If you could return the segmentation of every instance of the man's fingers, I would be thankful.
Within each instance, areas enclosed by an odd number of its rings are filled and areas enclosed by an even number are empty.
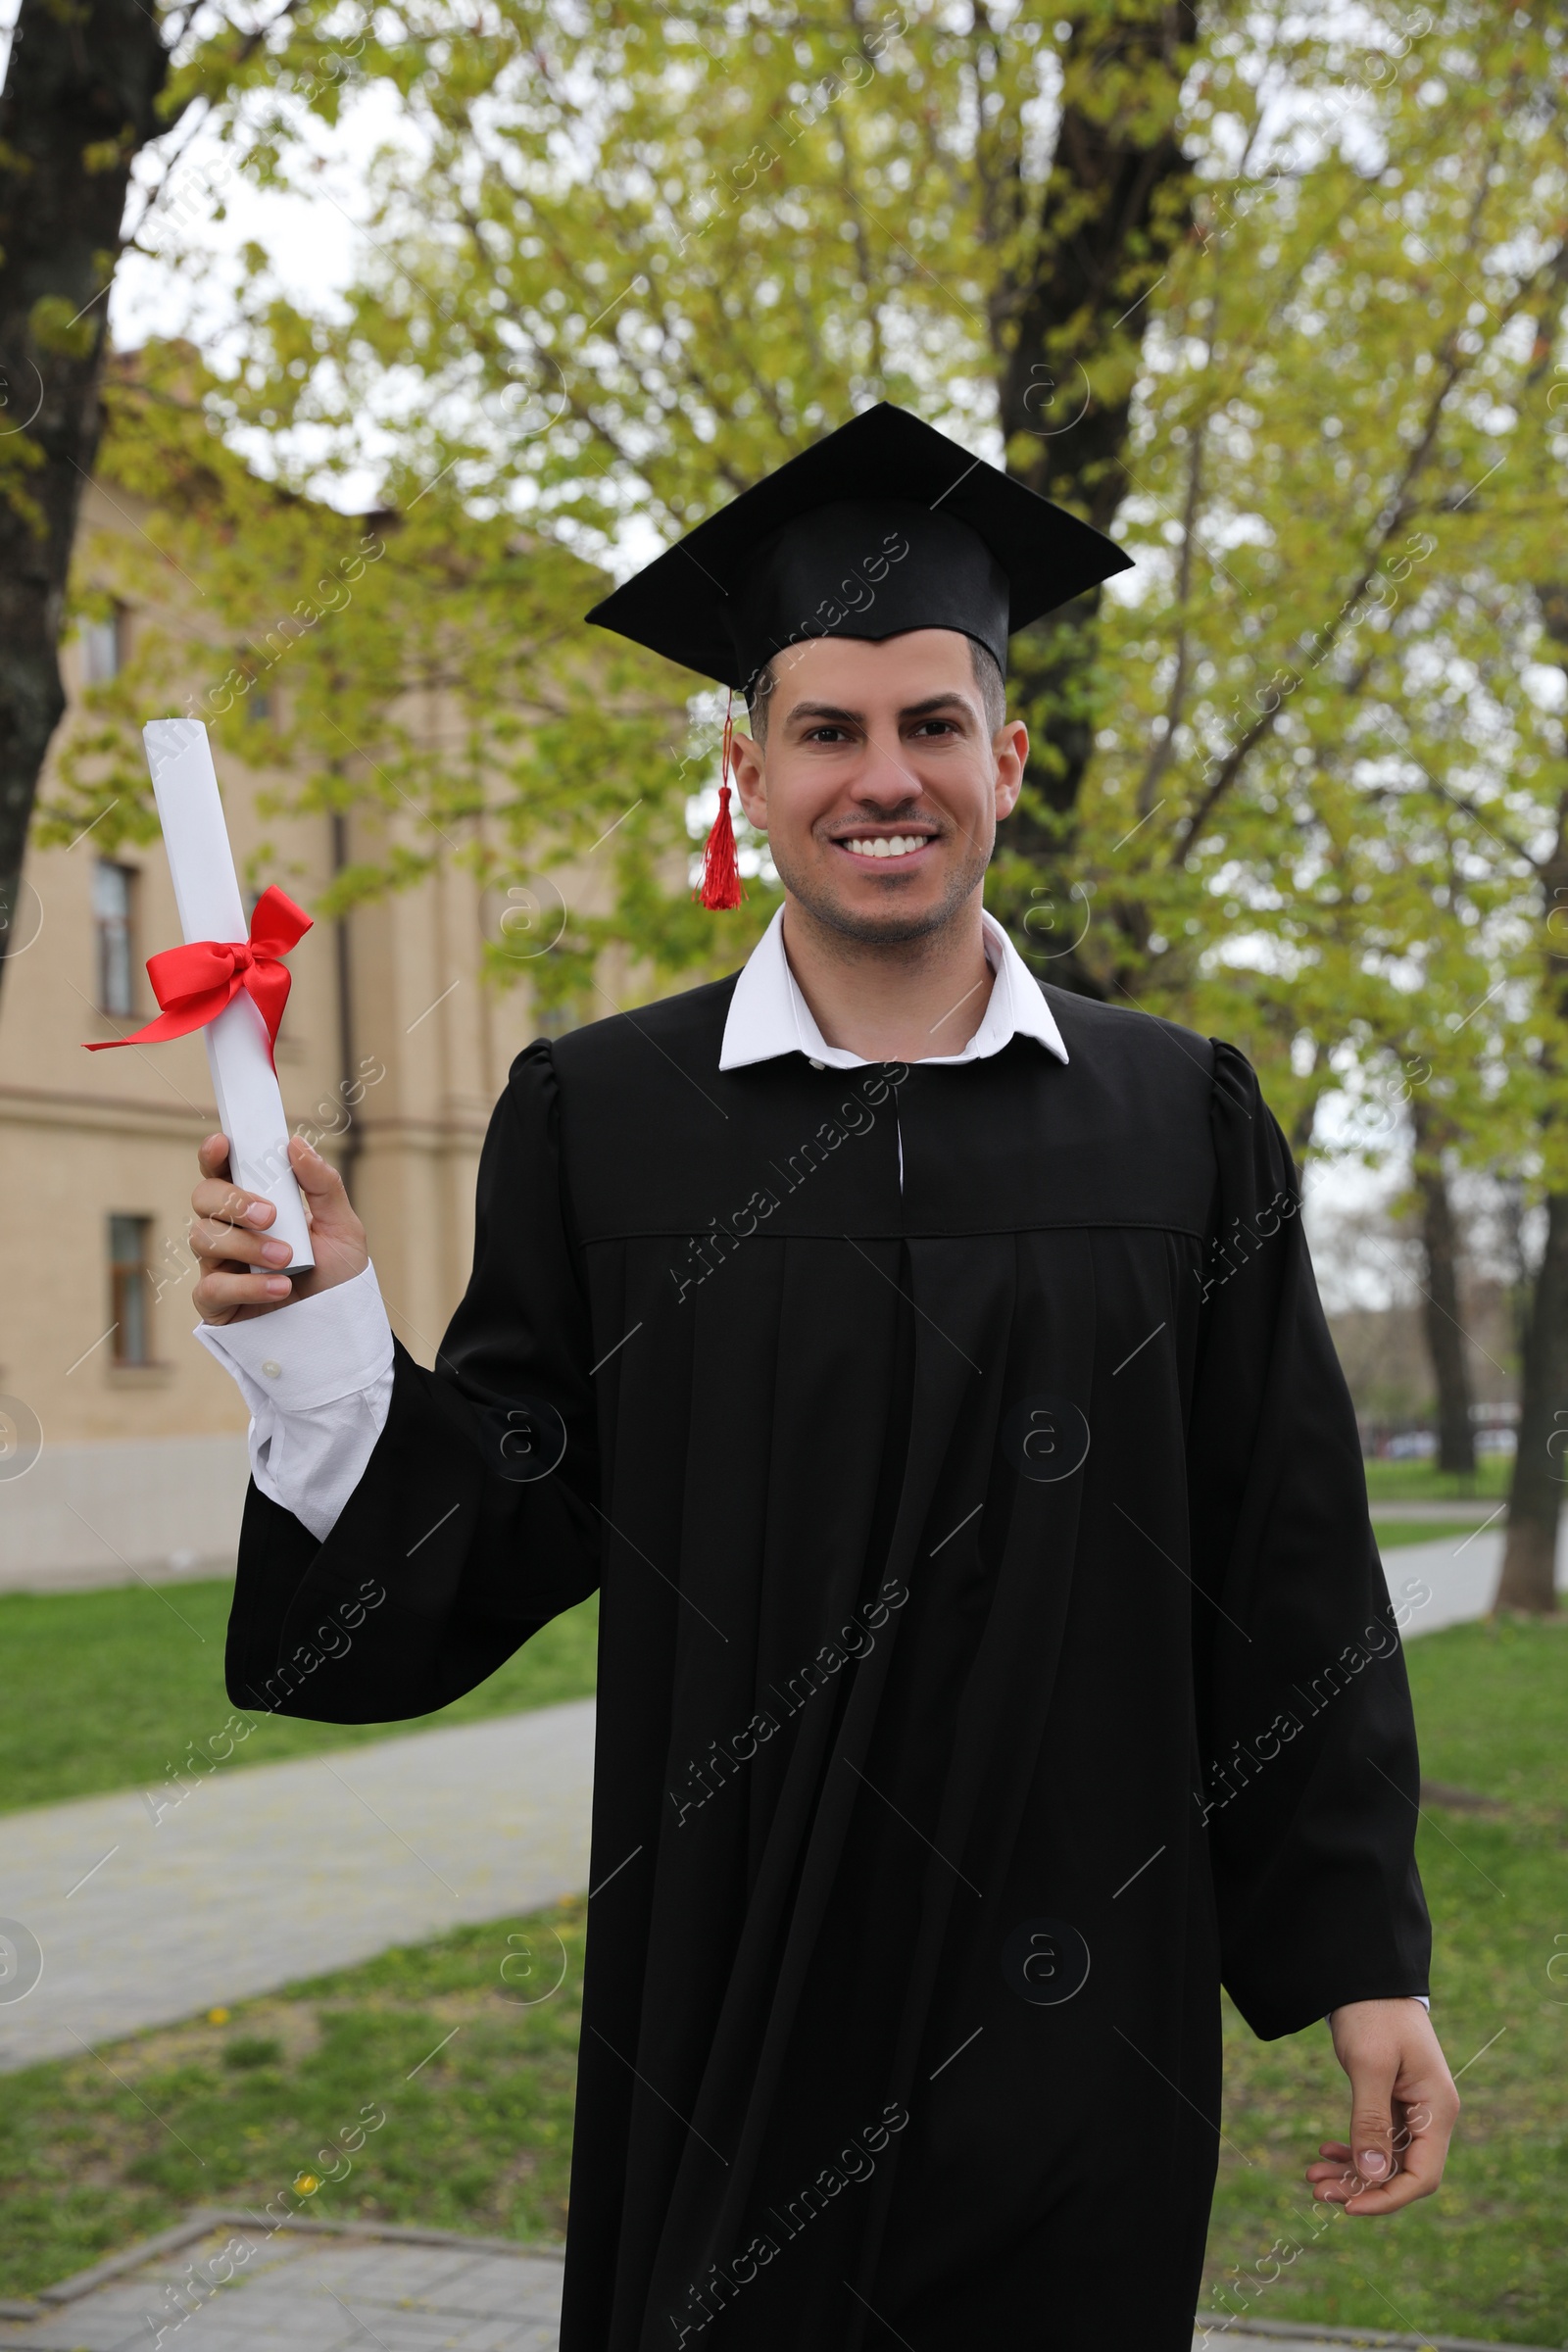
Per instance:
[[[311,1226],[318,1241],[339,1256],[347,1270],[336,1277],[347,1280],[368,1257],[364,1228],[356,1214],[339,1171],[303,1138],[294,1137],[289,1144],[290,1162],[304,1200]]]
[[[197,1160],[205,1177],[226,1177],[230,1174],[228,1140],[220,1134],[208,1137],[199,1148]]]
[[[240,1308],[273,1306],[289,1298],[294,1285],[288,1277],[259,1273],[247,1273],[216,1268],[205,1273],[193,1288],[192,1300],[203,1321],[227,1322]]]
[[[1415,2201],[1433,2193],[1441,2180],[1443,2156],[1428,2148],[1418,2161],[1412,2152],[1390,2183],[1357,2186],[1353,2180],[1343,2200],[1347,2213],[1355,2218],[1372,2218],[1396,2212]]]
[[[1306,2175],[1316,2201],[1343,2205],[1348,2212],[1361,2218],[1395,2210],[1414,2196],[1429,2193],[1425,2185],[1410,2185],[1403,2171],[1396,2173],[1392,2182],[1368,2183],[1358,2172],[1345,2143],[1323,2143],[1326,2160],[1308,2167]]]
[[[264,1231],[275,1221],[275,1207],[271,1202],[220,1179],[207,1179],[197,1185],[192,1192],[192,1207],[199,1220]]]
[[[201,1178],[192,1193],[193,1219],[188,1234],[199,1267],[192,1298],[204,1321],[217,1324],[272,1310],[294,1299],[353,1279],[368,1261],[367,1240],[337,1172],[303,1138],[290,1138],[289,1156],[317,1241],[317,1267],[292,1277],[284,1273],[294,1252],[277,1235],[278,1209],[272,1200],[231,1182],[228,1144],[221,1135],[213,1135],[198,1148]]]
[[[1356,2162],[1348,2142],[1320,2142],[1320,2160],[1307,2168],[1306,2177],[1318,2201],[1342,2204],[1352,2218],[1374,2218],[1396,2211],[1435,2192],[1441,2183],[1458,2102],[1451,2096],[1444,2097],[1441,2091],[1433,2098],[1396,2106],[1399,2121],[1393,2136],[1393,2152],[1396,2169],[1391,2179],[1369,2180]]]
[[[1391,2181],[1395,2173],[1393,2095],[1398,2069],[1398,2051],[1393,2048],[1354,2056],[1349,2067],[1351,2094],[1351,2124],[1348,2137],[1353,2165],[1360,2179],[1370,2186]]]
[[[1356,2216],[1373,2216],[1392,2212],[1433,2193],[1441,2182],[1448,2138],[1446,2132],[1441,2135],[1413,2135],[1399,2157],[1399,2171],[1386,2186],[1363,2189],[1347,2204],[1347,2211]]]
[[[341,1176],[331,1164],[301,1137],[293,1137],[289,1144],[289,1156],[297,1182],[317,1212],[341,1202],[346,1206],[347,1197]]]
[[[228,1149],[225,1139],[214,1135],[201,1146],[198,1156],[204,1179],[194,1190],[191,1202],[198,1216],[265,1227],[275,1221],[275,1203],[233,1184],[228,1175]],[[289,1139],[288,1151],[291,1168],[316,1221],[326,1219],[353,1220],[353,1213],[341,1176],[331,1164],[300,1136]]]
[[[1318,2201],[1346,2203],[1362,2184],[1355,2171],[1348,2145],[1343,2142],[1320,2142],[1321,2160],[1307,2167],[1306,2177]]]
[[[288,1266],[292,1253],[289,1245],[267,1234],[219,1220],[196,1220],[191,1227],[189,1237],[192,1250],[202,1260],[280,1267]]]

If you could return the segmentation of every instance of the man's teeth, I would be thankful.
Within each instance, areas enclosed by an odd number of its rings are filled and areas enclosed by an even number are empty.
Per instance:
[[[849,840],[842,845],[855,856],[879,858],[903,857],[922,848],[929,836],[893,836]]]

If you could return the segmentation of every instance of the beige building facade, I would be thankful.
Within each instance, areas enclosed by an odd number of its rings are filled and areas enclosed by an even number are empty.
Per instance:
[[[180,938],[162,842],[102,851],[91,830],[69,845],[31,851],[0,998],[0,1177],[8,1211],[0,1227],[0,1588],[210,1571],[230,1566],[246,1478],[245,1412],[232,1382],[191,1338],[193,1265],[186,1240],[197,1145],[218,1123],[201,1038],[89,1054],[82,1042],[123,1036],[156,1013],[144,960]],[[427,1364],[467,1275],[478,1150],[512,1057],[537,1031],[526,981],[504,993],[481,980],[482,944],[506,919],[466,872],[451,869],[335,922],[318,919],[289,957],[294,981],[276,1057],[290,1126],[310,1129],[343,1169],[370,1234],[378,1277],[398,1337]],[[357,845],[354,819],[261,817],[257,798],[279,779],[243,762],[244,726],[213,736],[238,867],[264,839],[276,852],[253,882],[275,882],[309,909]],[[123,659],[139,620],[131,609],[87,626],[63,649],[72,709]],[[82,541],[138,527],[122,503],[94,488],[85,499]]]

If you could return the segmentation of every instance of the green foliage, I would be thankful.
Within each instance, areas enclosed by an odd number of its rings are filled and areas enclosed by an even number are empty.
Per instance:
[[[1324,1090],[1345,1084],[1365,1108],[1360,1137],[1370,1155],[1387,1152],[1417,1090],[1482,1160],[1541,1151],[1564,1036],[1544,956],[1553,904],[1544,880],[1568,777],[1537,590],[1554,578],[1564,439],[1556,423],[1568,165],[1562,117],[1539,92],[1560,70],[1556,22],[1451,9],[1373,12],[1365,46],[1337,30],[1271,46],[1260,24],[1215,36],[1198,86],[1250,160],[1246,172],[1208,178],[1197,235],[1168,275],[1146,348],[1125,536],[1141,566],[1130,595],[1106,600],[1101,655],[1111,675],[1076,854],[1094,918],[1079,954],[1106,992],[1236,1039],[1267,1069],[1271,1094],[1300,1138]],[[1025,904],[1003,860],[998,895]]]
[[[29,335],[40,350],[79,359],[85,357],[92,348],[98,325],[96,318],[82,319],[75,315],[70,302],[62,296],[42,296],[31,305],[27,320]]]
[[[1076,611],[1019,637],[1015,679],[1037,736],[1025,804],[988,891],[1033,966],[1237,1040],[1255,1057],[1299,1146],[1332,1088],[1360,1106],[1356,1146],[1377,1158],[1401,1140],[1415,1094],[1431,1107],[1437,1144],[1553,1182],[1568,1163],[1557,1104],[1565,1013],[1546,954],[1565,917],[1546,871],[1568,782],[1542,609],[1555,579],[1568,179],[1556,18],[1376,0],[1350,23],[1271,9],[1208,13],[1189,71],[1175,12],[1143,0],[972,15],[887,0],[824,21],[765,1],[673,14],[651,0],[500,0],[480,27],[459,26],[444,0],[284,16],[244,54],[223,36],[184,65],[178,92],[217,100],[225,147],[208,200],[238,179],[309,191],[317,133],[372,100],[390,128],[364,175],[365,263],[340,301],[310,312],[287,300],[261,250],[246,257],[238,359],[214,373],[182,346],[149,351],[115,382],[106,462],[156,544],[201,593],[187,619],[213,651],[200,710],[229,754],[302,777],[294,802],[374,816],[330,907],[462,860],[491,889],[490,969],[599,1012],[601,951],[629,949],[639,992],[735,962],[776,903],[762,871],[740,916],[716,923],[687,903],[688,862],[715,767],[713,707],[683,674],[581,627],[607,564],[678,533],[869,399],[894,398],[999,455],[1030,480],[1114,523],[1139,564],[1089,628]],[[113,806],[101,838],[147,821],[138,756],[115,751],[174,653],[155,631],[69,752],[50,838]],[[1187,157],[1095,284],[1070,297],[1072,261],[1104,200],[1109,139],[1179,140]],[[566,901],[553,951],[521,956],[502,923],[511,891],[526,908]],[[379,508],[358,522],[322,508],[379,450]],[[201,239],[175,198],[169,247],[195,273]]]
[[[617,939],[638,958],[638,984],[733,964],[777,902],[760,874],[739,918],[696,917],[686,903],[687,859],[708,811],[687,813],[716,766],[710,703],[693,739],[683,714],[694,681],[581,629],[579,616],[603,584],[565,555],[605,564],[632,526],[671,537],[871,397],[889,397],[983,428],[1034,281],[1083,228],[1054,166],[1049,115],[1059,84],[1084,115],[1170,123],[1178,90],[1152,0],[1015,13],[1005,26],[888,0],[838,22],[765,6],[673,16],[650,0],[600,0],[578,12],[504,0],[480,28],[457,25],[443,0],[286,15],[245,55],[221,35],[181,68],[175,99],[216,102],[227,146],[206,193],[217,204],[239,172],[265,186],[312,186],[298,131],[305,110],[329,128],[356,100],[391,101],[394,129],[368,172],[367,267],[340,304],[310,315],[283,299],[259,252],[246,260],[244,362],[216,382],[184,352],[147,354],[140,386],[118,386],[108,462],[138,482],[147,533],[200,588],[215,635],[214,689],[196,708],[221,720],[275,670],[288,722],[227,734],[224,749],[310,773],[301,804],[346,799],[386,818],[384,842],[337,891],[406,886],[439,858],[462,858],[501,894],[580,858],[622,817],[607,869],[567,883],[571,917],[554,954],[526,967],[543,995],[591,1006],[596,955]],[[332,497],[374,440],[385,453],[376,524],[388,552],[352,606],[267,661],[301,592],[314,599],[335,526],[297,492]],[[145,707],[159,653],[151,644],[71,763],[49,838],[120,802],[107,825],[136,823],[146,791],[106,738]],[[173,190],[165,241],[190,275],[200,273],[199,215]],[[1113,294],[1136,304],[1153,268],[1136,239]],[[224,462],[241,449],[288,495],[275,502]],[[442,710],[441,753],[419,747],[407,718]],[[1112,365],[1131,382],[1137,329]],[[493,936],[498,978],[518,967]]]
[[[0,1645],[12,1690],[26,1691],[27,1704],[0,1709],[0,1805],[12,1809],[127,1788],[141,1788],[159,1801],[178,1798],[183,1786],[198,1802],[201,1773],[214,1767],[222,1773],[453,1723],[517,1712],[592,1694],[596,1683],[597,1598],[557,1618],[475,1690],[435,1716],[389,1725],[339,1726],[230,1710],[222,1680],[223,1638],[233,1586],[224,1580],[155,1588],[138,1585],[78,1593],[0,1595]]]

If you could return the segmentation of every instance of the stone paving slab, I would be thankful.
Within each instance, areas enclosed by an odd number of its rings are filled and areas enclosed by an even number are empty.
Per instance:
[[[443,2235],[359,2230],[350,2224],[341,2233],[286,2228],[272,2231],[237,2217],[190,2233],[170,2232],[182,2242],[102,2266],[101,2282],[77,2294],[70,2281],[50,2297],[68,2296],[32,2319],[0,2319],[0,2345],[32,2352],[557,2352],[563,2270],[557,2254]]]
[[[1500,1569],[1504,1540],[1499,1527],[1389,1548],[1383,1555],[1384,1574],[1406,1641],[1456,1623],[1474,1621],[1490,1609]]]
[[[235,1565],[232,1549],[220,1554],[180,1551],[149,1561],[138,1559],[127,1575],[128,1561],[109,1553],[97,1561],[39,1564],[31,1558],[7,1557],[0,1549],[0,1593],[19,1592],[38,1594],[67,1593],[122,1587],[134,1582],[150,1587],[195,1581],[233,1581]]]
[[[377,2224],[289,2220],[272,2230],[245,2214],[208,2211],[42,2293],[33,2305],[0,2305],[0,2352],[558,2352],[562,2275],[559,2250]],[[1506,2352],[1471,2339],[1308,2327],[1199,2314],[1192,2352]]]
[[[83,1799],[0,1817],[0,1913],[28,1932],[41,1954],[41,1973],[29,1990],[10,1958],[0,1968],[0,2070],[17,2068],[284,1985],[453,1928],[535,1909],[587,1886],[595,1702],[586,1700],[524,1714],[418,1733],[317,1757],[213,1774],[155,1820],[167,1790]]]
[[[1382,1499],[1369,1497],[1370,1516],[1377,1523],[1463,1522],[1467,1525],[1488,1523],[1493,1520],[1499,1506],[1497,1497],[1476,1497],[1446,1501],[1419,1499]]]

